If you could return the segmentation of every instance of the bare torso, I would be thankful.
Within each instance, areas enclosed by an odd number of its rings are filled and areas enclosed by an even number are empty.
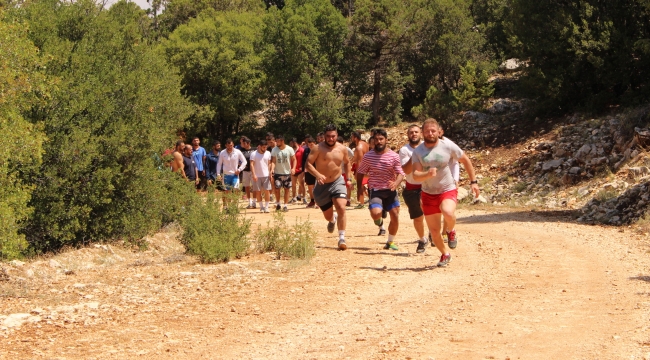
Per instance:
[[[369,147],[367,142],[360,140],[357,144],[356,148],[355,149],[355,155],[353,163],[357,165],[358,166],[366,153],[369,151]]]
[[[182,155],[179,151],[174,151],[173,154],[173,159],[171,163],[172,172],[179,172],[179,170],[182,172],[184,166],[183,163]]]
[[[347,150],[344,145],[337,143],[332,149],[323,142],[316,147],[316,151],[310,153],[310,160],[312,159],[317,172],[324,176],[323,182],[328,183],[332,182],[339,178],[342,174],[342,164],[346,164],[345,167],[350,162]]]

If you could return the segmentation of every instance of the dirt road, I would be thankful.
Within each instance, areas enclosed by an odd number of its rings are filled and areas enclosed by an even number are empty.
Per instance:
[[[0,330],[0,357],[10,359],[35,358],[191,358],[246,359],[650,359],[650,238],[617,229],[578,225],[567,220],[529,212],[497,212],[492,208],[459,210],[459,245],[448,268],[434,268],[440,254],[429,247],[424,255],[416,254],[415,233],[405,210],[401,215],[401,226],[398,235],[399,251],[382,250],[384,238],[377,236],[366,210],[348,210],[348,251],[336,251],[336,235],[327,233],[319,211],[293,206],[286,217],[310,217],[319,233],[317,255],[309,265],[272,260],[270,255],[256,255],[222,265],[202,265],[184,255],[171,230],[153,237],[151,249],[141,254],[111,247],[76,250],[47,259],[14,267],[8,272],[12,280],[1,282],[0,324],[22,312],[23,326]],[[264,222],[271,216],[254,213],[257,222]]]

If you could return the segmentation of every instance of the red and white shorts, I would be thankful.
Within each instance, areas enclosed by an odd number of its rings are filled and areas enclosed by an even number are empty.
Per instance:
[[[440,207],[443,201],[447,199],[452,200],[457,203],[458,190],[454,189],[440,194],[433,195],[422,191],[421,194],[422,209],[425,216],[430,215],[442,213]]]

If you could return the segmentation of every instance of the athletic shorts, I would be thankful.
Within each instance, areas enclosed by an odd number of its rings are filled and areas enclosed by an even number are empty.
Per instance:
[[[312,185],[312,186],[316,184],[316,179],[311,173],[307,172],[305,172],[305,182],[307,186]]]
[[[421,194],[422,208],[424,215],[430,215],[437,214],[441,213],[440,207],[443,200],[450,199],[457,203],[457,197],[458,191],[456,189],[439,194],[435,195],[429,194],[423,191]]]
[[[251,187],[253,182],[252,177],[252,173],[249,171],[244,171],[240,174],[242,174],[241,183],[243,187]]]
[[[298,171],[299,170],[295,171],[295,174],[291,176],[299,177],[297,176],[299,176],[303,173],[302,170]]]
[[[223,180],[224,186],[226,190],[238,189],[239,187],[239,176],[234,174],[230,175],[227,174],[223,176]]]
[[[402,193],[403,199],[407,206],[409,213],[410,219],[415,219],[421,217],[423,213],[421,205],[421,188],[414,188],[416,189],[407,190],[405,189]]]
[[[315,185],[313,192],[315,201],[322,211],[325,211],[329,209],[334,205],[332,199],[338,198],[347,199],[347,191],[344,180],[342,176],[341,176],[334,181],[329,183]]]
[[[290,189],[292,185],[291,178],[291,174],[285,175],[274,174],[273,179],[274,177],[274,181],[275,189],[282,189],[280,188]]]
[[[253,191],[271,190],[271,186],[270,179],[267,175],[266,177],[259,177],[258,176],[257,181],[252,181],[252,187]]]
[[[387,189],[382,190],[371,190],[370,192],[369,209],[380,208],[388,212],[393,209],[400,206],[398,191]]]

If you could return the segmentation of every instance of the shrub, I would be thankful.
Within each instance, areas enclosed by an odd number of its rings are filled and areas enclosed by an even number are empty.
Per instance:
[[[315,248],[314,239],[316,234],[310,221],[301,222],[297,218],[295,225],[289,227],[286,222],[283,213],[279,212],[274,214],[273,222],[267,222],[267,228],[263,229],[259,225],[257,232],[257,250],[260,252],[270,252],[275,251],[277,259],[287,258],[309,260],[315,255]]]
[[[251,220],[244,217],[237,206],[231,206],[226,210],[222,210],[222,201],[209,192],[205,199],[197,195],[187,203],[184,213],[181,217],[181,226],[183,231],[181,241],[186,247],[188,252],[199,256],[204,263],[226,262],[233,258],[238,258],[246,254],[250,246],[248,235],[250,234]],[[231,194],[231,203],[237,203],[237,194]]]

